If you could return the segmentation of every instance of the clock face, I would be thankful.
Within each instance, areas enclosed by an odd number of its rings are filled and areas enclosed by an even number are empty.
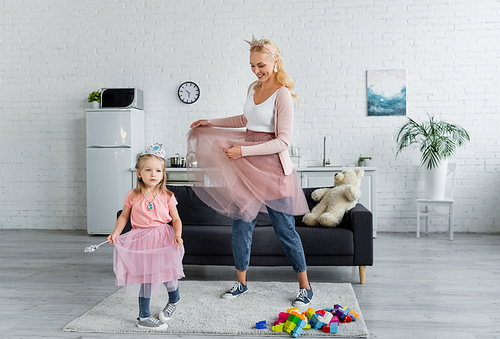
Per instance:
[[[200,91],[198,85],[192,82],[188,81],[181,84],[178,90],[178,95],[180,100],[185,103],[187,104],[191,104],[197,101],[200,95]]]

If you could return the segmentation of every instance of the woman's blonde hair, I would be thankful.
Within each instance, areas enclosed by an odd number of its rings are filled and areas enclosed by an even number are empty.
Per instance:
[[[286,72],[283,65],[283,61],[281,57],[281,53],[279,49],[271,40],[267,39],[258,40],[264,43],[265,47],[257,44],[250,47],[250,52],[258,52],[262,53],[267,54],[271,57],[277,61],[277,71],[276,76],[279,83],[288,89],[291,93],[292,97],[296,99],[298,104],[300,100],[298,96],[293,92],[294,88],[294,81]],[[258,87],[262,85],[259,81],[254,87]],[[269,49],[265,48],[267,47],[274,51],[274,56]]]
[[[152,154],[144,154],[139,157],[135,167],[137,171],[137,186],[134,190],[133,194],[131,196],[130,200],[132,200],[136,197],[141,194],[146,190],[146,186],[142,180],[139,176],[139,172],[144,168],[144,164],[147,159],[153,158],[157,159],[161,161],[163,165],[162,172],[163,170],[163,176],[162,180],[158,183],[159,187],[159,193],[163,193],[170,197],[174,196],[172,192],[166,188],[166,179],[167,181],[166,172],[166,166],[165,159]]]

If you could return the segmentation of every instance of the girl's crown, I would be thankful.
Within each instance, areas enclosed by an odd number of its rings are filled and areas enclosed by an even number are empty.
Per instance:
[[[141,156],[148,154],[151,154],[163,158],[161,159],[165,159],[166,154],[163,148],[162,149],[162,144],[156,143],[152,144],[151,144],[146,147],[144,152],[140,154],[142,155]]]

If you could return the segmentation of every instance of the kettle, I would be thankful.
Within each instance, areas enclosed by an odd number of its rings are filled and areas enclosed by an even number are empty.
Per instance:
[[[193,151],[192,151],[188,153],[186,157],[186,167],[190,168],[194,168],[198,167],[197,161],[196,158],[196,153]]]

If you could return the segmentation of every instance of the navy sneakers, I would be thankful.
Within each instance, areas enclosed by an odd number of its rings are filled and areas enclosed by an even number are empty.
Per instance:
[[[222,298],[227,299],[231,299],[239,296],[244,293],[248,291],[247,285],[242,284],[241,282],[237,282],[231,289],[222,295]]]
[[[301,307],[309,305],[313,296],[313,293],[311,285],[309,290],[305,288],[301,288],[298,294],[296,299],[293,304],[293,306],[297,307]]]

